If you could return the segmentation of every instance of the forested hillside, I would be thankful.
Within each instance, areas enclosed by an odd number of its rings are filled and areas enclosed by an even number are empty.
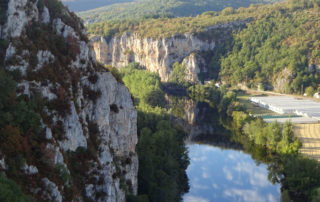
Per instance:
[[[118,3],[130,2],[134,0],[61,0],[63,3],[65,5],[71,10],[75,12],[85,11],[91,9],[100,8],[98,7],[106,6]]]
[[[79,16],[86,21],[91,23],[96,22],[101,22],[107,20],[126,20],[130,19],[151,18],[156,18],[166,16],[176,17],[181,16],[194,16],[203,12],[208,11],[220,11],[227,7],[239,8],[240,7],[247,7],[251,4],[262,3],[268,3],[280,1],[281,0],[227,0],[229,1],[221,0],[134,0],[129,2],[116,4],[111,5],[79,13]]]
[[[176,37],[182,34],[188,33],[205,40],[217,39],[222,33],[218,30],[214,32],[206,31],[213,26],[225,23],[238,21],[247,21],[246,25],[240,29],[236,29],[230,38],[216,48],[211,60],[207,65],[209,79],[221,80],[224,82],[234,85],[242,84],[250,88],[259,88],[273,90],[280,92],[312,95],[319,90],[320,42],[320,36],[318,31],[320,27],[319,0],[308,0],[301,1],[295,0],[291,0],[287,2],[265,5],[252,5],[248,8],[233,9],[230,7],[224,9],[220,12],[209,11],[195,17],[165,18],[121,21],[121,23],[113,22],[105,22],[93,24],[88,27],[89,33],[94,34],[103,35],[108,41],[114,36],[120,35],[125,32],[137,33],[140,38],[147,38]]]
[[[221,71],[220,75],[222,80],[231,82],[233,84],[244,82],[250,87],[257,87],[257,85],[262,84],[261,88],[273,88],[278,91],[289,93],[304,93],[306,90],[308,94],[313,94],[309,91],[315,91],[319,86],[320,44],[320,35],[318,31],[320,27],[319,1],[290,1],[288,5],[273,9],[269,15],[263,18],[257,18],[251,23],[249,23],[247,28],[238,33],[234,34],[234,38],[233,47],[230,53],[221,59]]]

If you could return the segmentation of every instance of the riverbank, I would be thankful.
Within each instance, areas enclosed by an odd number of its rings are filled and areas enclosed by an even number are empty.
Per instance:
[[[301,153],[309,158],[314,159],[320,162],[320,125],[319,121],[308,117],[282,118],[275,112],[260,106],[249,101],[250,96],[265,96],[267,95],[271,97],[278,97],[279,95],[284,96],[289,96],[282,94],[265,91],[261,91],[251,90],[250,91],[246,91],[246,93],[238,97],[240,102],[246,109],[248,113],[254,116],[258,116],[262,117],[271,116],[263,120],[268,123],[275,121],[282,124],[289,120],[294,124],[294,135],[301,141],[302,145],[299,151]],[[291,96],[299,99],[307,100],[308,98],[300,96]],[[315,98],[310,100],[315,101]],[[302,107],[305,105],[301,104]],[[309,106],[305,106],[307,108]]]

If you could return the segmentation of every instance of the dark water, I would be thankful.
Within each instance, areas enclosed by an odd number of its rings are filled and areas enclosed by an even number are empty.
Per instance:
[[[280,201],[280,184],[273,185],[268,180],[268,173],[267,166],[263,164],[257,165],[251,156],[240,151],[229,149],[222,149],[216,146],[193,143],[187,145],[189,152],[190,164],[187,170],[187,174],[189,179],[190,189],[189,193],[185,194],[183,197],[183,202],[204,202],[215,201],[219,202],[234,201],[251,201],[258,202],[271,201],[269,202]]]
[[[190,191],[183,196],[183,202],[222,202],[235,201],[270,202],[280,201],[281,193],[280,189],[281,185],[277,184],[273,185],[268,179],[268,174],[267,165],[254,160],[248,152],[244,153],[242,150],[242,144],[230,140],[231,134],[220,124],[218,112],[207,103],[197,102],[187,99],[172,97],[169,99],[173,112],[176,116],[180,114],[180,117],[185,120],[184,129],[189,132],[189,137],[186,143],[189,152],[190,164],[187,170],[187,174],[189,179]]]

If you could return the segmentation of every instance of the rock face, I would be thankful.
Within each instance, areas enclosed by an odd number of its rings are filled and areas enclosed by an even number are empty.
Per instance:
[[[113,37],[110,41],[106,41],[104,37],[98,36],[91,37],[96,55],[97,60],[104,64],[109,64],[115,67],[120,68],[128,65],[129,63],[134,62],[138,63],[150,71],[159,73],[160,76],[163,81],[168,81],[172,70],[172,66],[175,62],[184,63],[186,67],[186,79],[195,82],[199,82],[198,75],[201,72],[206,72],[208,67],[208,62],[201,56],[201,52],[212,52],[215,48],[217,44],[228,38],[234,28],[244,25],[247,21],[239,21],[231,23],[216,25],[208,28],[204,33],[194,34],[186,34],[165,38],[141,38],[137,33],[125,33],[120,36]],[[219,33],[219,37],[214,37],[218,31]]]
[[[53,201],[125,201],[125,193],[137,194],[138,159],[135,150],[137,142],[137,114],[131,96],[126,87],[115,79],[112,74],[96,63],[95,54],[91,45],[85,35],[85,29],[76,16],[65,8],[57,0],[55,5],[59,6],[59,10],[47,1],[37,0],[8,0],[7,20],[5,24],[0,25],[0,39],[8,42],[3,63],[7,72],[20,72],[17,96],[25,96],[30,99],[38,95],[45,105],[39,112],[41,116],[42,134],[41,151],[37,151],[38,159],[26,158],[26,164],[21,167],[22,175],[26,175],[27,182],[17,182],[25,192],[40,201],[48,200]],[[6,172],[8,158],[3,154],[0,163],[0,171]],[[31,174],[32,178],[28,178]]]

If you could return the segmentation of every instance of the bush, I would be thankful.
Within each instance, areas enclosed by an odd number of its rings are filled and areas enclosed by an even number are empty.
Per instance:
[[[19,186],[13,181],[9,179],[8,179],[1,174],[0,175],[0,201],[3,202],[27,202],[32,201],[31,199],[26,197],[22,192]]]
[[[177,62],[175,62],[172,67],[173,69],[170,75],[169,82],[170,82],[182,85],[182,86],[186,86],[188,85],[188,81],[186,79],[186,67],[184,65]]]
[[[253,141],[255,144],[265,146],[269,149],[277,152],[283,154],[293,154],[298,153],[298,151],[301,146],[301,144],[298,139],[295,138],[293,132],[293,126],[289,121],[282,125],[276,122],[269,124],[266,123],[260,118],[249,122],[244,125],[243,130],[246,135],[248,135],[249,139]]]
[[[234,9],[231,7],[227,7],[221,11],[221,15],[229,15],[234,13]]]
[[[315,93],[315,89],[311,86],[307,87],[305,90],[305,94],[306,92],[307,96],[313,97],[314,93]]]

